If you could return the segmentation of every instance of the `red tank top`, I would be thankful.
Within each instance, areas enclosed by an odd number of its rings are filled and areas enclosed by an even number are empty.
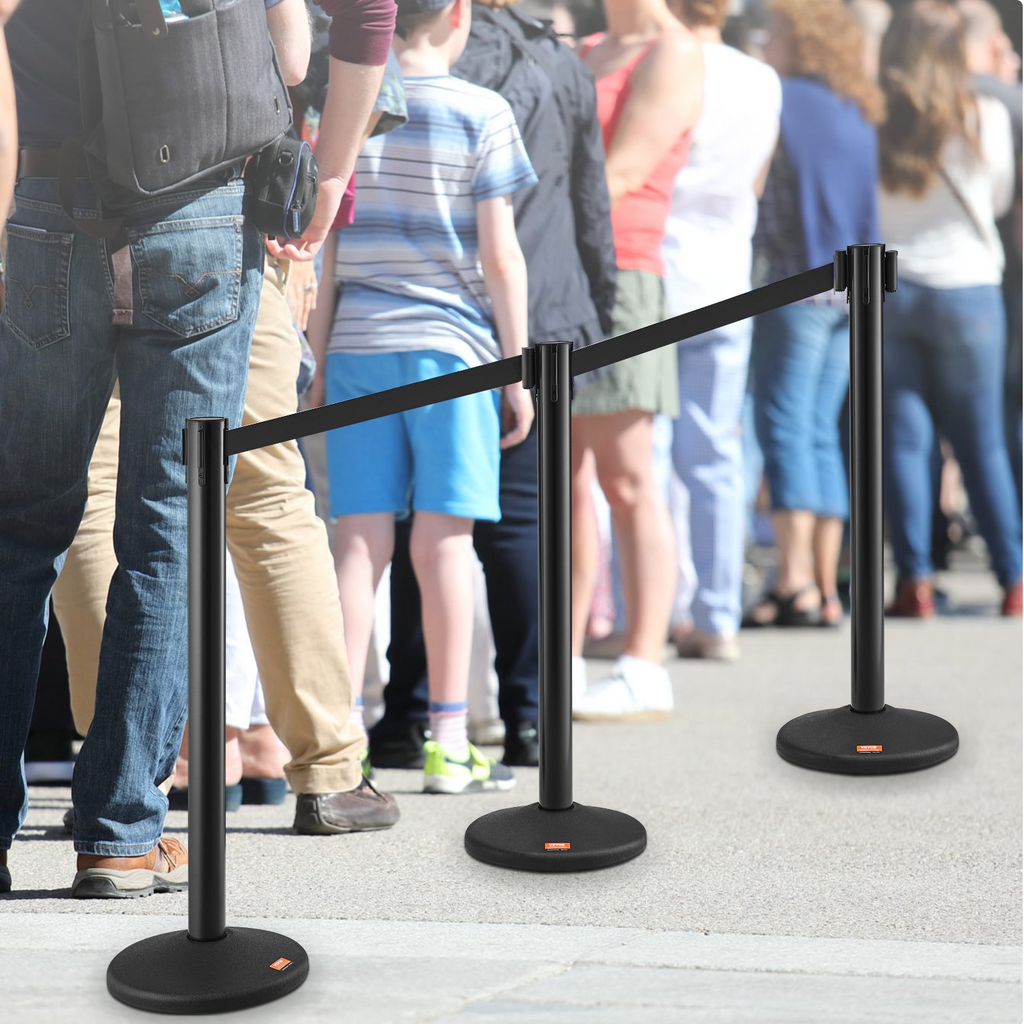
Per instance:
[[[614,206],[611,216],[618,268],[625,270],[645,270],[663,276],[664,268],[661,252],[666,223],[670,210],[673,187],[678,172],[687,164],[692,131],[687,131],[678,138],[670,150],[639,189],[626,195]],[[609,149],[623,111],[631,95],[631,80],[633,72],[655,44],[653,43],[621,67],[596,80],[597,112],[602,129],[606,154]],[[604,36],[599,34],[584,40],[579,52],[582,59]]]

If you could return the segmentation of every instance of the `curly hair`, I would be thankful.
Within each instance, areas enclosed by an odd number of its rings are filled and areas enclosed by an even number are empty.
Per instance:
[[[864,68],[864,38],[862,29],[849,8],[840,0],[770,0],[767,10],[788,23],[792,32],[793,58],[792,74],[821,79],[835,94],[857,104],[866,120],[876,125],[884,118],[884,101],[881,91],[868,77]]]
[[[980,153],[971,83],[964,50],[963,19],[955,6],[940,0],[916,0],[897,12],[882,42],[880,57],[880,79],[888,107],[888,117],[879,130],[880,176],[886,191],[921,195],[935,179],[947,141],[956,136],[964,138],[975,155]]]

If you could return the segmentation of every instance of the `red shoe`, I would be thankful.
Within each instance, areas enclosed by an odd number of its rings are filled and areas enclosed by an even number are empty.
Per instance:
[[[1004,617],[1021,617],[1024,610],[1024,593],[1022,593],[1022,581],[1019,581],[1005,591],[1001,607],[1001,615]]]
[[[932,617],[935,613],[933,582],[929,579],[898,581],[894,601],[886,608],[886,614],[891,617],[914,618],[922,619]]]

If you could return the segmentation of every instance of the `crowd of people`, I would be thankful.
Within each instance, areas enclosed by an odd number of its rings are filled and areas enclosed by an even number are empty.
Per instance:
[[[187,416],[224,415],[234,427],[482,365],[552,340],[584,347],[821,265],[849,243],[880,240],[900,252],[900,288],[885,304],[885,509],[898,578],[889,614],[922,619],[934,613],[950,482],[958,474],[1000,588],[1002,615],[1021,615],[1021,63],[989,0],[753,0],[738,14],[723,0],[317,0],[329,23],[311,22],[304,0],[265,0],[269,33],[293,97],[296,131],[314,143],[322,181],[313,223],[301,240],[266,239],[250,224],[243,169],[123,208],[134,272],[134,312],[119,309],[108,240],[81,227],[99,208],[89,179],[59,188],[60,149],[80,121],[75,46],[83,0],[24,0],[6,25],[18,111],[17,189],[6,233],[0,348],[0,662],[6,711],[0,723],[0,893],[13,885],[6,858],[27,811],[25,745],[43,732],[53,663],[40,665],[51,607],[63,638],[74,727],[82,737],[66,822],[79,857],[72,895],[120,899],[187,886],[187,850],[162,832],[167,808],[187,806],[185,492],[179,433]],[[375,767],[422,770],[425,793],[505,792],[537,757],[537,463],[531,395],[517,385],[330,432],[323,462],[292,441],[231,459],[228,519],[226,804],[295,802],[295,831],[331,835],[393,827],[400,809],[373,781]],[[837,628],[844,619],[840,582],[849,507],[844,412],[850,378],[846,296],[828,293],[577,378],[573,398],[572,715],[588,723],[668,718],[675,703],[664,654],[735,662],[740,628]],[[499,760],[470,741],[474,637],[489,627],[505,750]],[[763,592],[748,593],[743,566],[754,514],[769,513],[775,569]],[[383,710],[363,702],[386,575],[390,623]],[[588,680],[585,650],[611,631],[617,656],[606,674]],[[175,18],[206,0],[160,0]],[[315,478],[325,477],[330,506],[316,514]],[[486,598],[475,597],[476,562],[482,565]]]

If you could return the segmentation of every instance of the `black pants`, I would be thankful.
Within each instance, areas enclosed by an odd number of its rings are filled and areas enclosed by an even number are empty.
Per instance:
[[[500,522],[476,522],[473,541],[485,573],[489,611],[496,652],[495,667],[499,682],[499,711],[504,722],[536,721],[538,712],[537,453],[535,431],[523,443],[502,452],[500,467]],[[411,724],[427,722],[429,698],[426,657],[421,616],[421,597],[409,555],[411,519],[397,522],[391,581],[391,641],[387,654],[391,670],[390,683],[384,688],[385,714],[370,733],[377,740],[407,731]]]

